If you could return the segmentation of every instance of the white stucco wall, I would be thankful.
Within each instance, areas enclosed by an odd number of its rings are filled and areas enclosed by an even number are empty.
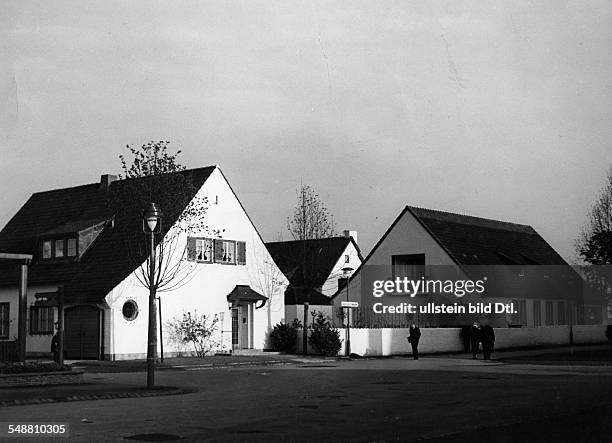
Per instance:
[[[349,242],[344,252],[340,256],[338,260],[332,269],[329,276],[323,285],[321,292],[325,295],[329,297],[336,293],[338,286],[338,279],[343,277],[342,268],[349,267],[356,271],[361,264],[361,260],[358,251],[353,242]],[[348,263],[345,259],[345,255],[348,255]]]
[[[254,290],[270,298],[270,292],[265,286],[266,277],[273,273],[281,282],[276,288],[271,304],[271,326],[284,320],[284,303],[283,296],[287,281],[274,264],[255,228],[250,221],[219,169],[216,168],[197,194],[197,198],[208,197],[209,205],[205,217],[205,221],[210,230],[220,230],[222,239],[245,241],[247,254],[246,265],[231,265],[188,262],[191,269],[188,283],[170,292],[161,292],[164,335],[164,351],[169,353],[178,350],[169,339],[168,329],[165,323],[173,318],[181,318],[184,312],[197,310],[200,314],[223,316],[223,324],[219,323],[218,339],[222,335],[226,348],[231,350],[231,315],[226,296],[238,285],[249,285]],[[133,273],[107,295],[106,300],[113,312],[108,317],[109,326],[106,330],[107,353],[114,354],[116,358],[129,358],[142,357],[146,352],[148,312],[148,290],[141,286]],[[267,348],[268,318],[267,306],[254,311],[253,347],[257,349]],[[140,314],[132,321],[125,320],[120,310],[127,299],[136,300]],[[180,234],[177,251],[185,250],[187,243],[187,234]],[[214,237],[212,232],[190,232],[189,236]]]

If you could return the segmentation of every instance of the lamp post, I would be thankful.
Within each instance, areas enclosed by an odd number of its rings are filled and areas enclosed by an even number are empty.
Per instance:
[[[345,354],[348,357],[350,357],[350,307],[346,307],[347,315],[346,341]],[[349,302],[349,278],[351,273],[354,269],[350,267],[345,267],[341,269],[346,280],[346,301]]]
[[[148,329],[147,366],[147,388],[152,389],[155,384],[155,361],[157,346],[156,304],[155,271],[155,242],[154,240],[155,234],[161,232],[161,212],[155,203],[150,203],[143,215],[143,232],[149,235],[150,248],[149,255],[149,296]]]

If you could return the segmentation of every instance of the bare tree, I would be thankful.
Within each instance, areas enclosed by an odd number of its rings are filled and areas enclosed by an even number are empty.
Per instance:
[[[145,237],[138,228],[141,218],[141,211],[151,202],[157,203],[163,214],[164,227],[160,236],[156,240],[154,291],[165,292],[179,288],[190,281],[196,268],[192,262],[187,260],[188,253],[181,240],[184,233],[208,231],[204,219],[208,205],[206,198],[196,197],[197,189],[192,176],[177,160],[180,150],[173,154],[168,153],[168,141],[152,141],[138,148],[126,147],[133,158],[130,163],[120,154],[122,173],[119,177],[120,181],[113,189],[110,201],[115,213],[128,222],[117,224],[117,228],[129,230],[123,237],[126,243],[125,247],[131,261],[137,269],[135,275],[141,285],[150,289],[149,268],[150,255]]]
[[[294,240],[307,240],[327,238],[334,236],[336,232],[334,221],[328,210],[322,203],[318,194],[308,185],[301,184],[297,192],[297,203],[292,216],[287,221],[287,227]]]
[[[268,330],[273,329],[272,320],[272,312],[279,310],[274,308],[274,304],[279,298],[284,296],[282,289],[287,285],[287,280],[267,251],[264,247],[263,250],[254,251],[256,258],[255,262],[257,263],[250,276],[250,280],[258,291],[268,299],[266,303],[267,309],[267,314]],[[253,242],[254,246],[257,243]]]
[[[331,237],[336,234],[336,230],[332,215],[321,201],[319,195],[309,186],[302,183],[297,191],[297,202],[292,216],[287,219],[287,227],[294,240],[300,240],[299,251],[299,260],[301,264],[301,281],[294,278],[291,286],[295,299],[300,291],[304,298],[303,339],[303,353],[307,354],[307,332],[309,295],[319,282],[321,277],[318,273],[318,264],[323,252],[317,240]]]

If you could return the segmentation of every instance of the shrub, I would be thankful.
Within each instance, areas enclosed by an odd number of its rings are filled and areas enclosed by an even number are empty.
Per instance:
[[[171,331],[171,337],[185,344],[191,344],[197,357],[203,357],[213,351],[220,344],[212,339],[213,334],[217,329],[217,324],[220,318],[216,315],[212,316],[204,314],[199,315],[195,310],[193,314],[191,312],[183,313],[182,319],[174,318],[171,322],[167,322],[167,326]]]
[[[295,353],[296,349],[298,331],[302,326],[301,322],[295,318],[291,324],[281,322],[274,326],[273,330],[270,335],[272,350],[287,353]]]
[[[312,314],[313,316],[313,321],[310,327],[311,331],[310,336],[308,340],[313,349],[320,354],[324,356],[333,356],[337,355],[341,347],[341,342],[339,332],[332,328],[330,321],[323,313],[314,311]]]

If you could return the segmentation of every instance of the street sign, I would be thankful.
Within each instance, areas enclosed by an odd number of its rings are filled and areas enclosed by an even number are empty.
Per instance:
[[[360,305],[359,304],[358,302],[350,301],[341,301],[341,307],[344,308],[356,308]]]

